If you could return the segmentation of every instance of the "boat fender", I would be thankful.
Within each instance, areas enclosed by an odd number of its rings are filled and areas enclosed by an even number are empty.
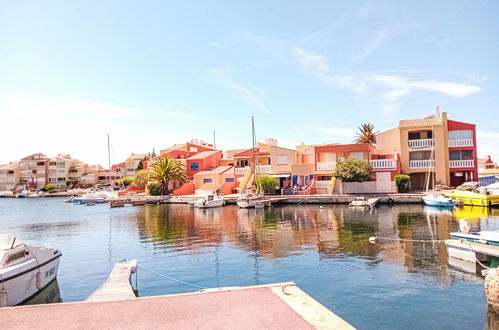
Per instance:
[[[7,300],[8,294],[4,287],[0,292],[0,308],[3,307],[8,307],[7,304]]]
[[[43,286],[43,280],[42,275],[40,271],[39,270],[36,274],[35,278],[36,284],[37,289],[41,289]]]
[[[394,204],[394,200],[392,198],[388,198],[387,203],[387,204],[392,205]]]

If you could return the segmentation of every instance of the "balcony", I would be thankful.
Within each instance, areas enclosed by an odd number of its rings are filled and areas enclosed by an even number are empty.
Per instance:
[[[455,139],[451,140],[448,140],[448,147],[472,147],[473,145],[473,139]]]
[[[415,139],[411,140],[408,140],[408,145],[410,149],[419,149],[432,148],[434,145],[434,139]]]
[[[452,168],[473,168],[474,166],[474,160],[450,160],[449,163],[449,167]]]
[[[371,160],[369,161],[373,169],[373,170],[388,169],[396,169],[397,167],[397,160],[395,159],[378,159],[374,160]]]
[[[335,169],[336,163],[337,162],[318,162],[317,165],[317,171],[332,171]]]
[[[257,165],[256,168],[256,173],[271,173],[271,165]]]
[[[235,171],[236,175],[243,175],[248,171],[249,167],[236,167]]]
[[[409,167],[412,169],[425,169],[436,166],[435,165],[435,161],[433,160],[410,160],[409,163]]]

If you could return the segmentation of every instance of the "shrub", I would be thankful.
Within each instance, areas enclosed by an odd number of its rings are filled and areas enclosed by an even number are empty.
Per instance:
[[[257,177],[256,181],[257,191],[259,194],[262,190],[264,194],[275,194],[275,190],[277,185],[278,185],[278,179],[274,177],[264,176],[259,176],[261,177]]]
[[[395,182],[398,188],[398,192],[400,193],[404,193],[407,192],[412,189],[411,186],[410,180],[410,176],[409,176],[405,174],[402,174],[395,176]]]
[[[147,184],[146,189],[146,194],[153,196],[157,196],[161,195],[162,190],[160,185],[155,182],[151,182]]]
[[[122,179],[121,179],[119,184],[125,187],[126,188],[130,186],[133,183],[134,179],[132,178],[126,177]]]
[[[358,182],[371,181],[370,172],[372,171],[372,167],[368,161],[364,160],[346,159],[348,160],[338,162],[336,165],[334,176],[344,182]]]

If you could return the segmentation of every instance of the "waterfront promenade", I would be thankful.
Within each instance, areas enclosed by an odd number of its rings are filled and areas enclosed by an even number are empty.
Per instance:
[[[320,304],[300,289],[292,282],[267,285],[213,289],[204,290],[193,293],[169,295],[101,302],[84,302],[26,306],[0,309],[0,328],[7,329],[120,329],[250,329],[258,328],[263,329],[354,329],[351,325]]]

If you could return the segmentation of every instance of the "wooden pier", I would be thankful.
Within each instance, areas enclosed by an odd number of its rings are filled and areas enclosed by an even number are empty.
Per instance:
[[[136,272],[137,268],[137,260],[131,260],[117,263],[114,267],[106,282],[102,285],[91,295],[85,300],[88,302],[94,302],[111,301],[129,299],[134,299],[136,297],[130,282],[131,278],[131,274]]]

